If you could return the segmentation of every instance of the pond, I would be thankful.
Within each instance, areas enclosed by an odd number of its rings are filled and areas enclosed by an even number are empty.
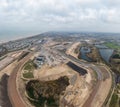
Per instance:
[[[108,63],[109,63],[109,60],[112,55],[114,51],[113,49],[109,49],[109,48],[103,45],[95,45],[99,50],[99,52],[102,58]],[[85,60],[91,62],[92,61],[89,57],[88,58],[86,54],[91,52],[91,49],[87,47],[81,47],[80,51],[81,55],[80,57]]]
[[[108,63],[109,63],[110,58],[112,55],[114,51],[113,49],[99,49],[100,54],[103,59]]]
[[[112,55],[114,51],[113,49],[109,49],[109,48],[103,45],[95,45],[99,50],[99,52],[102,58],[108,63],[109,63],[110,58]]]
[[[92,61],[89,57],[88,58],[86,54],[91,52],[91,49],[87,47],[81,47],[80,51],[81,55],[81,57],[80,55],[81,59],[91,62]]]

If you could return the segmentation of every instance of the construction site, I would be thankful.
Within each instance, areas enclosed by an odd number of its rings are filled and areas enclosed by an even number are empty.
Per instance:
[[[32,49],[17,51],[13,53],[9,53],[11,54],[3,60],[7,62],[3,65],[6,66],[4,70],[1,65],[1,69],[2,69],[0,73],[1,79],[0,91],[2,96],[0,96],[0,100],[1,104],[2,107],[19,107],[33,107],[101,107],[104,103],[110,90],[112,83],[112,78],[108,67],[107,69],[105,65],[99,64],[92,64],[82,60],[78,59],[78,46],[82,45],[81,44],[80,42],[74,42],[66,41],[58,42],[48,38],[45,43],[38,45],[33,46]],[[11,63],[6,61],[9,56],[10,57],[12,62]],[[6,91],[6,95],[2,95],[4,91],[4,94]],[[1,84],[6,84],[7,81],[7,85],[3,85]],[[6,98],[7,102],[4,102]],[[104,91],[103,89],[104,86]]]

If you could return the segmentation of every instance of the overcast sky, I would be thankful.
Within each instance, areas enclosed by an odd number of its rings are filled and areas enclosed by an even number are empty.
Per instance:
[[[0,0],[0,38],[4,38],[9,37],[9,38],[22,35],[22,36],[36,34],[48,31],[91,31],[98,32],[96,31],[103,32],[120,32],[120,0]]]

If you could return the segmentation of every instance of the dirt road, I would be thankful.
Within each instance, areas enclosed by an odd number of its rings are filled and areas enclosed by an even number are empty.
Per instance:
[[[99,68],[101,72],[102,76],[101,81],[99,78],[98,81],[92,92],[89,97],[86,101],[84,105],[82,106],[85,107],[102,107],[103,104],[108,95],[111,88],[112,82],[112,78],[109,71],[103,66],[100,67],[99,65]]]
[[[72,61],[76,62],[76,63],[80,64],[84,67],[86,67],[86,66],[91,68],[92,69],[97,73],[97,77],[98,81],[96,85],[94,87],[92,92],[89,96],[89,97],[84,104],[83,107],[101,107],[106,99],[108,95],[112,85],[112,77],[110,71],[104,66],[94,65],[89,63],[83,62],[77,59],[72,56],[68,55],[63,52],[58,51],[61,53],[61,54]]]
[[[22,59],[14,69],[10,76],[8,80],[8,95],[11,103],[13,107],[28,107],[26,105],[20,96],[18,90],[17,89],[16,82],[16,78],[17,74],[21,69],[24,64],[28,61],[31,56],[31,54],[29,54],[24,58]]]

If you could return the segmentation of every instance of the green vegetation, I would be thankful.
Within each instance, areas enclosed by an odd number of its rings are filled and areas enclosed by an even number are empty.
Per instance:
[[[116,54],[112,56],[112,58],[119,59],[120,59],[120,54]]]
[[[28,98],[32,104],[36,107],[44,107],[46,104],[46,107],[58,107],[59,105],[60,96],[64,94],[65,93],[63,93],[66,88],[69,84],[69,80],[67,76],[63,76],[65,77],[60,77],[59,79],[51,81],[45,81],[33,80],[29,81],[26,85],[26,91],[29,97],[35,100],[32,100]]]
[[[118,95],[114,93],[111,100],[110,105],[110,107],[119,107],[119,101],[118,103],[119,98],[118,100]]]
[[[120,85],[119,83],[116,87],[116,88],[112,96],[110,103],[110,107],[119,107],[120,103],[120,98],[118,94],[120,94]]]
[[[118,90],[120,90],[120,84],[117,85]]]
[[[118,52],[114,52],[113,56],[111,57],[110,61],[111,65],[110,63],[111,66],[111,69],[116,72],[120,73],[120,53]]]
[[[35,68],[35,63],[34,65],[33,60],[32,62],[31,60],[27,62],[24,66],[24,70],[31,71],[33,71]]]
[[[105,45],[106,46],[113,49],[120,50],[120,46],[117,44],[113,42],[106,42]]]
[[[29,60],[24,66],[23,71],[24,69],[23,76],[25,78],[34,78],[33,74],[34,68],[35,70],[35,65],[32,60]]]
[[[23,77],[26,78],[34,78],[33,73],[29,71],[30,72],[24,73],[23,72]]]

